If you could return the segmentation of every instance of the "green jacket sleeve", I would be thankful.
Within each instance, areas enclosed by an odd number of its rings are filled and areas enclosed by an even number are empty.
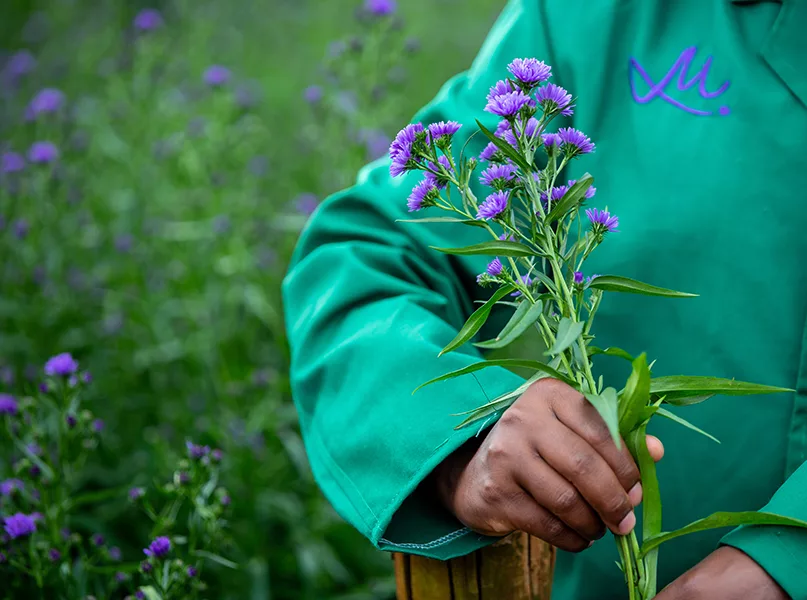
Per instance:
[[[417,386],[431,378],[480,360],[480,356],[470,345],[437,359],[440,349],[453,338],[484,292],[474,278],[485,266],[485,257],[457,259],[430,250],[428,246],[459,246],[485,240],[476,228],[450,224],[404,224],[395,220],[408,217],[405,200],[421,173],[391,180],[388,161],[381,160],[363,169],[355,186],[327,199],[314,214],[299,242],[284,284],[284,302],[291,349],[291,383],[310,462],[316,479],[334,508],[381,549],[407,552],[445,559],[470,552],[492,540],[473,534],[439,506],[437,500],[418,486],[435,466],[477,432],[477,428],[454,429],[461,419],[456,416],[518,386],[523,380],[506,370],[491,368],[412,393]],[[450,80],[434,100],[414,118],[425,123],[451,119],[466,124],[455,139],[455,152],[462,148],[477,118],[493,127],[497,121],[483,111],[488,88],[506,73],[506,65],[515,57],[535,56],[549,62],[538,17],[538,0],[516,0],[508,4],[469,71]],[[478,135],[465,151],[477,153],[484,147]]]
[[[720,540],[723,544],[738,548],[747,554],[765,569],[794,600],[807,600],[807,530],[789,527],[757,526],[747,526],[735,529]],[[807,463],[805,463],[782,485],[772,499],[762,510],[807,521]]]

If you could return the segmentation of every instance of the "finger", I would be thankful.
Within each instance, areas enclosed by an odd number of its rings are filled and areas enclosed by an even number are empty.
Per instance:
[[[648,451],[655,462],[659,462],[663,458],[665,451],[664,446],[660,439],[652,435],[646,435],[646,443]]]
[[[515,481],[541,506],[545,508],[582,537],[590,541],[600,539],[605,534],[606,528],[602,520],[573,485],[545,462],[540,456],[535,455],[522,461],[520,470],[514,473]]]
[[[547,542],[558,548],[571,552],[579,552],[589,547],[591,542],[581,536],[546,509],[540,506],[525,492],[521,497],[509,505],[508,518],[518,530],[523,531]]]
[[[635,525],[636,521],[631,500],[613,470],[605,460],[589,443],[559,421],[554,421],[555,425],[547,424],[535,438],[534,443],[538,454],[552,467],[575,487],[611,530],[616,534],[625,535],[631,531]]]
[[[554,413],[561,422],[583,439],[587,441],[606,461],[624,489],[638,505],[641,500],[640,472],[624,441],[618,449],[607,426],[594,407],[579,394],[575,399],[553,406]]]

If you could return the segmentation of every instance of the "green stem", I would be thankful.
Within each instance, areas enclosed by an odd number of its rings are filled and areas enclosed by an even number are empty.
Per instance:
[[[615,536],[625,575],[629,593],[629,600],[638,600],[637,595],[636,582],[634,576],[634,569],[628,540],[626,536]]]

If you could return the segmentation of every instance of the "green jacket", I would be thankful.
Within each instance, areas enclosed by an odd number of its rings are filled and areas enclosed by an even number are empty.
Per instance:
[[[513,0],[506,8],[469,71],[450,80],[431,103],[414,118],[425,123],[451,118],[466,124],[454,146],[460,149],[476,118],[492,128],[497,120],[483,111],[487,91],[514,57],[536,57],[553,66],[553,80],[579,97],[575,117],[564,120],[590,135],[598,151],[573,163],[569,179],[591,171],[598,191],[591,205],[609,208],[620,217],[620,227],[587,263],[593,273],[611,273],[700,294],[696,300],[674,300],[611,294],[602,305],[594,327],[598,346],[616,345],[656,360],[654,375],[685,374],[730,377],[796,389],[796,394],[739,398],[721,397],[681,410],[685,417],[722,440],[719,446],[674,424],[658,421],[650,429],[664,440],[668,452],[659,469],[667,531],[718,510],[769,510],[807,520],[807,352],[803,343],[807,313],[807,169],[803,160],[807,138],[807,0],[756,2],[724,0]],[[506,370],[490,369],[411,393],[423,381],[481,359],[471,344],[438,359],[437,355],[488,291],[476,286],[475,275],[484,268],[485,257],[449,257],[430,250],[428,246],[460,246],[483,240],[477,229],[453,224],[415,225],[395,222],[407,217],[405,200],[418,175],[391,180],[386,159],[365,167],[355,186],[324,201],[302,236],[284,288],[292,361],[293,390],[314,475],[336,510],[380,548],[446,559],[469,552],[493,541],[464,529],[418,483],[477,429],[454,430],[460,413],[515,387],[523,380]],[[729,532],[721,542],[741,548],[763,566],[795,600],[807,600],[807,532],[793,529],[748,527]],[[623,598],[624,585],[614,545],[603,540],[581,554],[559,554],[553,597],[577,600]],[[724,531],[687,536],[661,548],[660,584],[666,584],[714,550]],[[628,374],[617,358],[599,358],[595,370],[619,387]],[[481,336],[494,334],[507,316],[503,310]],[[477,154],[483,146],[477,135],[467,150]]]

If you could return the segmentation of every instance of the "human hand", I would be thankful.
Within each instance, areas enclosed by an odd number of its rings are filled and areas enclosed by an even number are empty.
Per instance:
[[[733,547],[724,546],[713,552],[706,558],[673,582],[658,594],[657,600],[789,600],[789,596],[761,566],[743,552]]]
[[[501,536],[516,530],[524,531],[567,551],[578,552],[590,546],[593,541],[603,536],[607,528],[618,534],[627,534],[635,527],[636,519],[633,509],[641,502],[642,493],[639,470],[623,442],[621,450],[615,445],[606,425],[595,409],[580,393],[564,383],[551,379],[542,379],[534,384],[512,405],[484,438],[474,438],[444,461],[434,472],[439,496],[446,507],[466,526],[484,535]],[[655,460],[660,460],[665,449],[657,437],[647,436],[648,449]]]

